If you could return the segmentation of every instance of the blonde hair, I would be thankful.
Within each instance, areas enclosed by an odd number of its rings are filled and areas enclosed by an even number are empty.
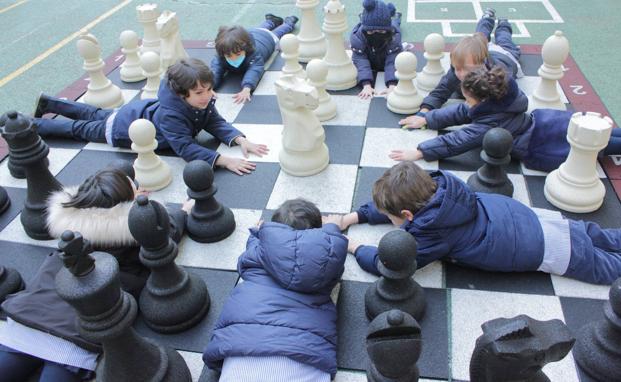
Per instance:
[[[471,36],[466,36],[459,41],[452,50],[450,56],[451,60],[451,64],[454,68],[459,69],[463,68],[465,62],[468,56],[472,57],[472,60],[475,65],[482,65],[489,56],[487,39],[485,37],[482,33],[476,33]]]

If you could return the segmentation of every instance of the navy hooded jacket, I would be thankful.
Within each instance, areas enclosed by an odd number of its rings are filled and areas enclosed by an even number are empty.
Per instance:
[[[243,281],[237,285],[226,302],[216,324],[210,341],[203,355],[203,359],[207,366],[213,369],[221,370],[224,358],[236,356],[283,356],[308,365],[335,376],[337,368],[336,361],[337,332],[336,327],[337,311],[330,297],[331,292],[343,274],[348,242],[335,224],[328,224],[319,229],[296,230],[287,225],[267,221],[258,229],[251,229],[246,251],[238,259],[238,271]]]
[[[357,69],[357,80],[359,85],[371,84],[373,80],[373,71],[384,71],[384,77],[386,86],[397,83],[398,81],[395,76],[395,57],[402,51],[401,34],[399,29],[393,27],[392,39],[388,42],[380,49],[375,49],[369,45],[363,31],[362,24],[358,23],[353,29],[350,37],[350,41],[352,52],[352,60]]]
[[[428,203],[415,213],[412,221],[406,221],[401,228],[413,235],[417,243],[417,262],[419,268],[439,259],[452,259],[455,263],[483,270],[507,272],[537,270],[543,260],[544,250],[544,240],[542,228],[536,215],[530,208],[511,198],[501,195],[472,192],[466,184],[448,172],[437,171],[430,175],[437,184],[437,190]],[[355,253],[356,258],[361,267],[370,273],[379,274],[376,265],[378,260],[377,247],[371,246],[360,246]],[[373,224],[390,223],[388,217],[378,212],[374,204],[370,203],[363,206],[357,211],[360,223],[366,222]]]
[[[170,148],[187,162],[198,159],[206,161],[213,167],[219,155],[216,151],[211,150],[197,143],[193,138],[203,129],[230,147],[235,138],[244,135],[220,116],[215,107],[215,102],[213,98],[206,109],[197,109],[191,106],[178,95],[172,91],[164,78],[160,84],[158,92],[158,99],[148,99],[130,102],[119,109],[114,119],[112,130],[112,137],[113,145],[119,147],[131,147],[131,141],[128,134],[129,125],[137,119],[143,118],[151,121],[156,126],[156,138],[158,142],[158,149]]]
[[[264,66],[274,52],[276,45],[272,34],[263,29],[253,28],[248,30],[253,45],[255,49],[251,55],[247,55],[241,65],[237,68],[230,65],[225,58],[217,55],[212,60],[210,66],[214,76],[214,89],[217,89],[221,84],[224,76],[226,72],[243,73],[243,78],[241,84],[242,88],[247,87],[254,91],[264,72]]]

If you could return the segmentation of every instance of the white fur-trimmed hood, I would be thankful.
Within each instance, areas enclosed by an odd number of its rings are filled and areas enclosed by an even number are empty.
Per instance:
[[[84,238],[90,241],[94,247],[108,247],[133,246],[138,245],[131,234],[128,224],[128,215],[133,202],[122,202],[111,208],[87,208],[83,209],[71,207],[63,207],[62,203],[70,201],[71,197],[77,193],[78,186],[64,188],[59,191],[53,192],[48,199],[47,206],[47,224],[49,232],[52,237],[59,238],[65,230],[80,232]]]

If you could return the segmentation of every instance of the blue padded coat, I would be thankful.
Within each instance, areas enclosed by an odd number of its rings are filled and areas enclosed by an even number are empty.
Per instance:
[[[373,71],[384,71],[384,78],[386,86],[398,83],[395,74],[395,58],[402,50],[401,31],[393,26],[393,33],[391,41],[385,44],[382,49],[375,49],[369,45],[363,31],[362,24],[358,23],[353,29],[350,38],[350,42],[352,50],[352,60],[357,69],[357,80],[359,85],[371,84],[373,80]]]

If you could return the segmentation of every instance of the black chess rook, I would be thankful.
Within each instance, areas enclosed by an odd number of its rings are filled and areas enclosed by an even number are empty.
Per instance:
[[[513,195],[514,188],[506,173],[505,167],[511,160],[510,153],[512,148],[513,138],[510,132],[502,128],[491,128],[485,135],[483,139],[481,155],[481,159],[485,162],[483,166],[478,169],[476,173],[470,176],[467,183],[472,190],[476,192],[493,193],[501,194],[510,197]]]

